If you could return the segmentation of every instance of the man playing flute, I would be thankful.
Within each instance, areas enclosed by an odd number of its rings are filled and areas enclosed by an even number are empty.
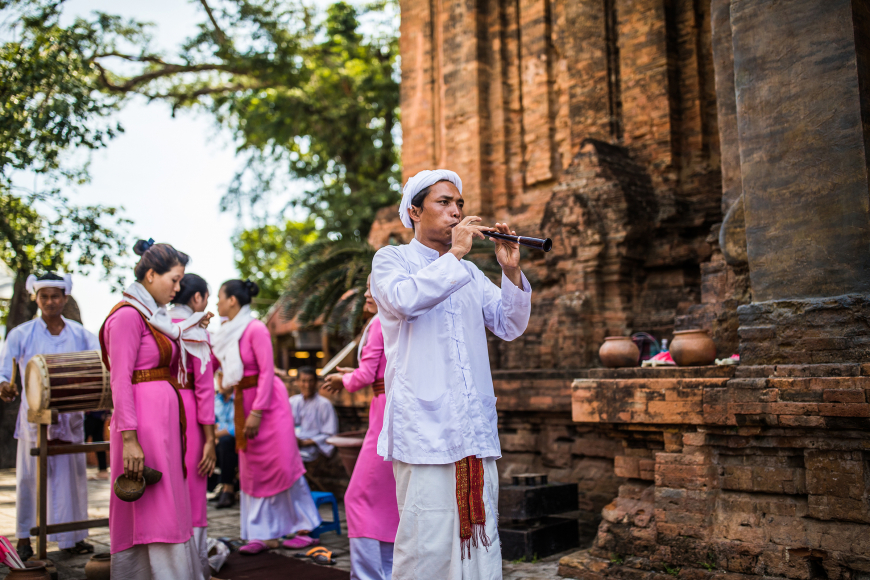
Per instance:
[[[500,545],[497,528],[498,478],[495,461],[501,456],[497,428],[496,400],[491,377],[485,328],[504,340],[513,340],[525,332],[531,312],[531,287],[519,267],[520,255],[517,243],[495,240],[495,254],[503,272],[499,289],[475,265],[462,259],[471,249],[473,238],[483,239],[482,230],[513,234],[507,224],[496,224],[495,229],[479,225],[480,217],[463,216],[462,182],[456,173],[446,170],[426,171],[414,175],[405,185],[399,214],[405,226],[414,230],[414,238],[409,245],[388,246],[378,251],[373,261],[371,291],[380,311],[387,362],[385,380],[387,399],[383,428],[378,441],[378,454],[393,462],[400,519],[394,550],[393,580],[493,580],[502,578]]]

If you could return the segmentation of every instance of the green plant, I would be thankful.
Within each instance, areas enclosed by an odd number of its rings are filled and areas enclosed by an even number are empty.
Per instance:
[[[665,568],[666,573],[675,577],[676,577],[680,574],[681,568],[673,568],[665,564],[664,568]]]
[[[624,559],[620,554],[616,553],[612,553],[610,557],[610,562],[615,565],[621,565],[624,563]]]
[[[526,561],[526,557],[524,556],[521,557],[512,561],[513,564],[518,564],[523,563]]]

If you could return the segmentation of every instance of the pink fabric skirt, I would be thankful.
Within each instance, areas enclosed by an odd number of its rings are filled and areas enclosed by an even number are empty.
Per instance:
[[[290,488],[305,472],[295,437],[293,416],[284,384],[275,376],[270,408],[263,411],[260,428],[256,438],[247,440],[246,450],[239,452],[240,489],[250,496],[260,498],[273,496]],[[253,408],[257,390],[252,388],[244,391],[244,409],[246,418]]]
[[[344,499],[348,526],[348,536],[352,538],[370,538],[385,542],[394,543],[399,522],[396,491],[396,485],[391,462],[385,460],[377,454],[377,441],[382,429],[386,399],[386,395],[378,395],[372,398],[369,416],[369,426]]]
[[[193,527],[207,527],[207,477],[199,475],[197,469],[202,457],[205,440],[202,427],[197,421],[197,413],[196,400],[193,389],[184,389],[180,391],[185,408],[186,420],[187,447],[185,457],[185,464],[187,468],[187,486],[189,490],[192,522]]]
[[[166,380],[133,384],[138,426],[137,435],[144,454],[144,465],[163,472],[159,483],[147,487],[142,497],[134,502],[125,502],[110,493],[110,531],[111,553],[115,554],[140,544],[161,543],[180,544],[188,541],[192,536],[190,497],[182,468],[182,450],[178,400],[174,389]],[[110,429],[110,453],[113,479],[123,474],[123,439],[113,420]]]

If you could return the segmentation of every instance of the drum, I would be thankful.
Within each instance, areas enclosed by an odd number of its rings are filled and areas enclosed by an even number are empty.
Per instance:
[[[39,412],[54,409],[61,413],[65,412],[107,410],[112,409],[112,403],[109,374],[102,362],[99,350],[69,353],[36,355],[28,362],[25,371],[25,388],[28,403],[32,411]]]

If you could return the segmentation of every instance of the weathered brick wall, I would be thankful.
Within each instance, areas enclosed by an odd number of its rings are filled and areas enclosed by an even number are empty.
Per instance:
[[[710,7],[708,3],[683,0],[484,0],[480,2],[404,0],[401,4],[403,171],[406,179],[423,168],[450,167],[462,176],[468,213],[481,215],[485,221],[509,221],[519,232],[552,236],[556,249],[547,255],[529,253],[524,267],[536,282],[531,326],[524,336],[511,343],[492,341],[493,360],[497,369],[597,367],[597,351],[605,336],[646,330],[659,338],[670,336],[676,318],[702,304],[704,279],[730,275],[724,263],[702,271],[717,249],[710,230],[723,216],[722,184]],[[704,325],[723,339],[723,356],[736,351],[736,317],[722,321],[724,300],[745,300],[745,293],[707,292],[706,309],[685,321]],[[369,239],[376,246],[407,239],[393,209],[381,213]]]

